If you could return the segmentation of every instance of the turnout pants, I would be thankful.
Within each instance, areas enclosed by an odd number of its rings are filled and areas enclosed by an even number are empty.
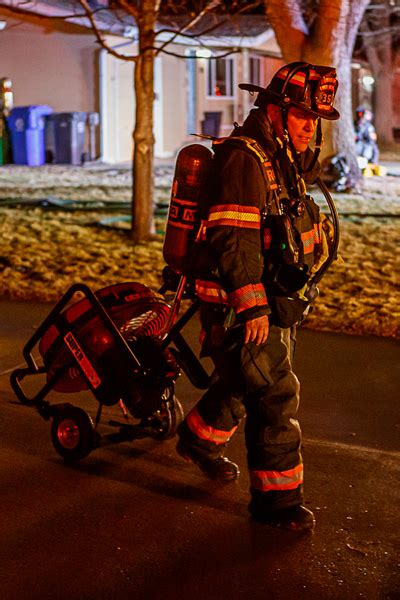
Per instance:
[[[182,441],[202,458],[216,458],[222,455],[227,444],[237,428],[241,419],[246,415],[245,434],[248,467],[250,476],[250,491],[260,511],[267,512],[302,503],[303,468],[300,450],[301,432],[296,416],[299,403],[299,382],[292,369],[295,340],[295,329],[283,329],[271,325],[268,340],[264,345],[258,346],[251,342],[245,345],[242,341],[234,340],[229,344],[226,339],[220,344],[211,344],[209,352],[215,364],[217,376],[214,382],[191,412],[187,415],[179,431]]]

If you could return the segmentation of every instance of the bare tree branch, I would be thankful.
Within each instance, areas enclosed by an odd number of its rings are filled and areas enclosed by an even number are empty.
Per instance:
[[[208,34],[214,31],[220,27],[228,21],[228,19],[225,19],[203,30],[199,31],[195,34],[185,33],[183,28],[177,32],[177,29],[161,29],[156,32],[156,36],[157,36],[163,33],[168,33],[175,34],[192,39],[195,39]],[[171,43],[170,39],[167,43]]]
[[[212,11],[221,4],[221,0],[212,0],[206,4],[205,8],[179,31],[174,34],[171,39],[163,43],[159,48],[157,52],[158,53],[162,52],[166,46],[174,41],[179,35],[179,33],[185,33],[189,29],[193,28],[204,16]]]
[[[226,57],[227,56],[238,53],[240,52],[240,48],[234,48],[222,54],[216,55],[211,55],[211,56],[207,58],[210,60],[214,60]],[[161,52],[168,55],[177,57],[181,59],[184,57],[181,55],[164,49]],[[186,59],[198,60],[198,57],[189,55],[188,56],[184,56],[185,60]]]
[[[107,44],[103,38],[98,27],[92,12],[88,5],[86,0],[78,0],[79,4],[81,5],[85,12],[86,16],[89,20],[93,31],[98,42],[100,46],[113,56],[117,58],[132,62],[138,62],[138,56],[128,56],[120,53],[116,51]]]

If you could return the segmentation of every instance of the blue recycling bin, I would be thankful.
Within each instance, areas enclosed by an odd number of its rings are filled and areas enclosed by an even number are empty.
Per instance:
[[[34,106],[16,107],[12,110],[8,119],[8,123],[10,130],[13,162],[20,165],[39,166],[45,164],[45,139],[44,135],[45,121],[45,116],[51,113],[52,109],[48,106],[44,105],[32,105]]]

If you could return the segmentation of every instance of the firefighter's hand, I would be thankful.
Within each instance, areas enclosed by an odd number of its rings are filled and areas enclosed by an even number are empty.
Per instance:
[[[267,341],[269,329],[269,321],[268,316],[265,315],[245,322],[245,343],[248,343],[250,341],[255,342],[256,345],[264,344]]]

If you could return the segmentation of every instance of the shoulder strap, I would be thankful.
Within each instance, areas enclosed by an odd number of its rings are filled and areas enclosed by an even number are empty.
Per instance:
[[[214,139],[212,146],[213,149],[220,147],[224,144],[228,144],[240,148],[256,157],[262,169],[261,169],[270,189],[274,191],[278,189],[278,186],[273,166],[270,158],[264,149],[257,141],[251,138],[243,136],[229,136],[229,137]]]

